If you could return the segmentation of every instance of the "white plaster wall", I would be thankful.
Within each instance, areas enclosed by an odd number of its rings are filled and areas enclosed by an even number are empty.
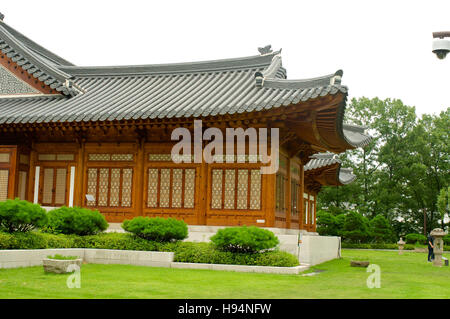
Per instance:
[[[302,235],[299,250],[299,262],[311,265],[315,265],[330,260],[341,257],[341,250],[340,237],[329,236],[307,235]]]
[[[95,249],[83,249],[85,248],[75,249],[70,248],[68,249],[52,249],[30,250],[0,250],[0,268],[12,268],[36,266],[41,266],[43,259],[50,255],[59,254],[65,256],[78,256],[88,263],[103,264],[121,264],[147,266],[160,267],[169,267],[174,259],[174,252],[168,252],[135,251],[117,250]]]

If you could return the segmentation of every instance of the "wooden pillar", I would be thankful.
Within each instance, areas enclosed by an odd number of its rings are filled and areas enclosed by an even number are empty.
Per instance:
[[[285,188],[286,190],[285,199],[286,197],[285,213],[286,223],[285,228],[290,229],[291,221],[291,170],[291,158],[287,157],[286,171],[287,177],[286,175],[286,180],[287,184]]]
[[[312,216],[313,214],[312,219],[313,223],[312,230],[314,233],[316,230],[316,219],[317,203],[317,193],[313,195],[314,197],[314,210],[312,212]]]
[[[299,190],[300,194],[299,201],[300,208],[299,221],[299,228],[302,229],[305,227],[303,223],[305,211],[304,210],[304,183],[305,185],[304,176],[305,178],[304,170],[304,166],[302,162],[300,162],[300,185]]]
[[[137,146],[136,166],[136,170],[135,174],[136,178],[135,197],[134,195],[135,201],[135,216],[143,216],[144,200],[144,173],[145,175],[144,168],[145,155],[144,146],[144,140],[140,139]]]
[[[28,179],[27,200],[33,203],[34,199],[35,177],[36,167],[37,153],[35,149],[35,144],[33,141],[32,144],[30,152],[30,159],[29,166]]]
[[[198,225],[207,225],[207,197],[209,196],[208,191],[208,165],[202,158],[202,162],[199,169],[198,179],[199,187],[199,196],[197,205],[200,208],[196,210],[196,220]]]
[[[9,199],[13,199],[16,197],[18,175],[18,149],[17,147],[13,149],[12,149],[10,153],[10,161],[9,176],[8,193],[8,197]]]
[[[263,187],[267,188],[265,192],[266,196],[262,198],[262,202],[265,202],[266,208],[265,207],[266,223],[266,227],[275,227],[275,220],[276,198],[276,174],[267,174],[262,176],[263,181],[266,180],[265,185],[263,182]]]
[[[84,202],[84,195],[85,191],[84,188],[85,182],[84,178],[85,174],[85,167],[86,167],[85,163],[86,159],[85,150],[85,142],[83,141],[79,144],[78,151],[77,163],[76,167],[75,178],[74,202],[74,206],[79,206],[79,207],[83,206]]]

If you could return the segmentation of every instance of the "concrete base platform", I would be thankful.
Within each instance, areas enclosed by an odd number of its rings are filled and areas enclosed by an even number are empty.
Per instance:
[[[308,232],[304,230],[300,230],[279,228],[263,228],[273,232],[278,238],[280,242],[279,247],[280,251],[285,251],[292,254],[298,258],[301,263],[313,265],[337,258],[341,257],[341,252],[340,237],[320,236],[315,232]],[[226,228],[228,226],[188,225],[188,238],[184,241],[195,242],[206,242],[210,241],[210,237],[214,235],[220,229]],[[108,232],[124,232],[120,223],[111,223]]]
[[[69,248],[65,249],[20,250],[0,250],[0,268],[16,268],[36,266],[42,266],[47,256],[57,254],[65,256],[76,256],[85,262],[95,264],[116,264],[158,267],[184,269],[201,269],[242,272],[281,274],[290,274],[294,275],[309,269],[309,265],[302,264],[296,267],[279,267],[214,264],[186,263],[174,262],[174,253],[168,252],[134,251],[97,249],[74,249]],[[65,260],[61,262],[74,262]]]

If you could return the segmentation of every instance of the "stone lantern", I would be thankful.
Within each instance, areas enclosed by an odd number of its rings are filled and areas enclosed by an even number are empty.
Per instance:
[[[443,238],[446,234],[443,229],[437,228],[433,230],[432,230],[430,234],[434,239],[434,253],[435,257],[433,263],[434,266],[442,266],[443,243]]]
[[[403,253],[403,251],[405,243],[402,238],[402,236],[398,242],[397,241],[399,251],[399,255],[402,255]]]

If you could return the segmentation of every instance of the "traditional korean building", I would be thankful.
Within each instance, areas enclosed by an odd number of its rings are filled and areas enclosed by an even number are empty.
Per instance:
[[[192,225],[253,225],[314,231],[317,193],[323,185],[343,185],[355,179],[350,169],[343,169],[334,154],[366,145],[370,139],[363,128],[345,124],[344,115],[348,88],[341,84],[342,71],[311,79],[292,80],[287,78],[280,51],[272,51],[270,47],[260,48],[258,56],[189,63],[90,67],[76,66],[42,47],[8,25],[0,19],[0,200],[17,197],[49,207],[80,206],[99,210],[112,223],[138,216],[158,216],[180,218]],[[203,130],[213,126],[223,131],[227,128],[280,128],[279,170],[273,174],[260,174],[261,162],[252,162],[247,155],[243,163],[174,163],[170,155],[174,142],[170,137],[175,128],[183,127],[193,131],[194,120],[202,120]]]

